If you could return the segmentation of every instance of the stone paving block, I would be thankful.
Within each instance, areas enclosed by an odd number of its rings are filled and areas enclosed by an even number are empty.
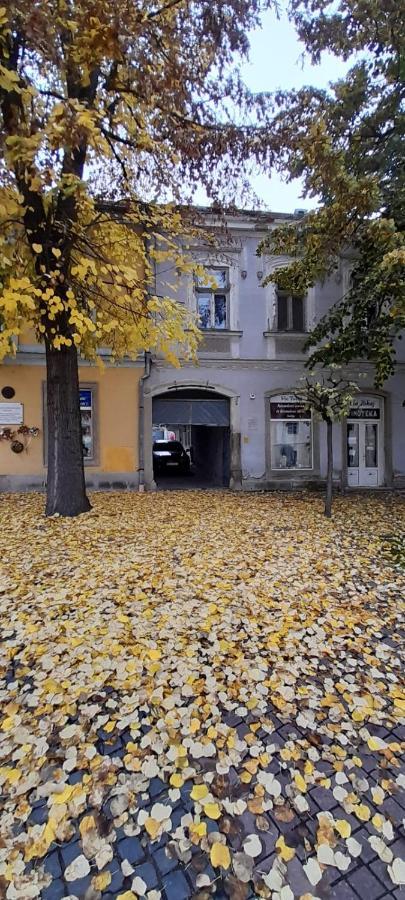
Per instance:
[[[67,782],[69,785],[73,785],[83,781],[83,777],[84,773],[85,774],[83,770],[77,770],[70,773]]]
[[[377,859],[370,864],[370,868],[373,872],[376,877],[381,881],[387,892],[391,892],[394,887],[393,883],[388,873],[387,864],[380,860],[381,859]],[[405,889],[404,891],[404,898],[405,896]]]
[[[95,872],[90,872],[89,875],[84,878],[71,882],[66,882],[68,889],[68,895],[79,898],[85,898],[86,892],[91,891],[91,880]]]
[[[346,881],[340,881],[334,885],[328,897],[328,900],[359,900],[358,894],[354,892],[354,891]]]
[[[167,855],[164,848],[161,848],[153,854],[153,860],[158,869],[159,873],[163,876],[175,869],[178,864],[177,860],[172,858]]]
[[[138,863],[143,861],[145,854],[141,844],[137,837],[126,837],[118,843],[118,852],[121,860],[126,859],[132,864]]]
[[[136,867],[133,877],[138,876],[142,878],[147,885],[149,891],[154,889],[158,884],[158,876],[155,868],[151,862],[146,862],[141,865]]]
[[[48,887],[42,888],[41,893],[41,900],[60,900],[68,894],[68,891],[65,891],[65,884],[62,880],[58,879],[54,879]]]
[[[361,900],[378,900],[378,898],[386,897],[387,895],[386,889],[370,870],[370,869],[363,865],[354,872],[348,876],[347,880],[350,885],[358,894]]]
[[[60,851],[62,859],[63,869],[65,869],[75,858],[81,854],[81,849],[78,840],[67,842],[60,846]]]
[[[120,861],[116,856],[107,866],[106,868],[111,874],[111,881],[108,887],[108,892],[113,893],[118,892],[122,890],[124,886],[125,877],[122,872]]]
[[[400,837],[396,840],[390,844],[390,848],[392,851],[395,857],[397,857],[405,859],[405,835]]]
[[[164,892],[167,900],[187,900],[191,897],[192,891],[190,886],[186,878],[181,869],[177,869],[164,877],[163,882]]]
[[[355,838],[362,846],[362,850],[361,854],[358,858],[359,863],[364,863],[368,864],[376,858],[376,854],[368,840],[369,834],[364,825],[361,830],[356,833]],[[375,834],[375,831],[371,832],[371,833]]]
[[[287,882],[294,894],[298,896],[312,893],[312,887],[305,874],[301,861],[295,856],[287,865]]]
[[[386,817],[391,819],[392,823],[398,826],[402,821],[404,814],[403,809],[392,796],[387,799],[385,799],[382,805],[379,809]]]
[[[318,806],[320,811],[329,811],[336,807],[337,803],[331,791],[323,787],[317,787],[310,792],[311,798],[315,801]]]
[[[256,828],[252,829],[252,833],[256,833],[259,838],[262,846],[262,851],[258,858],[259,859],[265,859],[274,851],[275,843],[278,837],[278,833],[273,826],[269,832],[258,832]]]
[[[46,856],[43,863],[45,871],[49,872],[55,880],[61,876],[62,872],[59,855],[57,849]]]
[[[165,790],[167,790],[167,785],[159,777],[155,777],[150,780],[149,788],[150,798],[153,799],[157,797]]]
[[[46,823],[48,819],[49,814],[49,810],[46,804],[45,805],[34,808],[30,814],[28,820],[30,825],[42,825]]]

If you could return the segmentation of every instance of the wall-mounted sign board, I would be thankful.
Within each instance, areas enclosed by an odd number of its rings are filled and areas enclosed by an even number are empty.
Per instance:
[[[5,402],[0,402],[0,426],[17,425],[23,424],[24,419],[23,403]]]
[[[360,397],[353,398],[347,417],[350,419],[380,419],[381,402],[379,397]]]

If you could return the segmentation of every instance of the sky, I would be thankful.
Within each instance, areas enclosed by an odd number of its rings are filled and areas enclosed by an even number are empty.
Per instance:
[[[285,14],[278,19],[273,11],[263,15],[261,27],[250,33],[250,62],[242,64],[242,73],[247,86],[253,91],[299,88],[304,85],[312,85],[322,88],[344,76],[350,65],[324,52],[320,65],[313,66],[308,59],[302,60],[304,46],[298,39],[293,25],[289,23]],[[298,179],[286,185],[277,174],[269,178],[262,174],[253,179],[253,187],[265,206],[273,211],[292,212],[296,209],[308,209],[314,206],[314,200],[306,200],[300,197],[301,185]]]

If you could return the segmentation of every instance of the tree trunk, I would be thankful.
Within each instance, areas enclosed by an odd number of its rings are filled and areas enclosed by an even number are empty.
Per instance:
[[[325,502],[325,507],[324,512],[327,517],[331,518],[332,508],[333,478],[333,425],[332,420],[327,419],[327,478]]]
[[[57,513],[63,516],[73,517],[90,509],[90,504],[86,495],[83,458],[77,352],[75,345],[57,350],[47,344],[46,351],[47,373],[47,415],[48,437],[48,459],[46,515],[50,516]]]

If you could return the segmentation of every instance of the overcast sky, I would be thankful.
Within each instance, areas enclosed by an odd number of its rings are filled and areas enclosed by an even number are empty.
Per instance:
[[[324,54],[321,63],[317,66],[312,66],[307,58],[304,62],[302,56],[304,48],[297,38],[295,30],[284,15],[278,20],[274,12],[268,12],[262,18],[262,27],[252,32],[250,36],[251,49],[249,62],[242,67],[244,79],[250,89],[255,91],[297,88],[308,84],[323,87],[343,76],[349,65],[329,54]],[[297,208],[310,208],[314,202],[300,198],[301,185],[298,180],[287,185],[276,174],[270,179],[262,174],[254,179],[254,187],[258,195],[268,208],[274,211],[292,212]]]

